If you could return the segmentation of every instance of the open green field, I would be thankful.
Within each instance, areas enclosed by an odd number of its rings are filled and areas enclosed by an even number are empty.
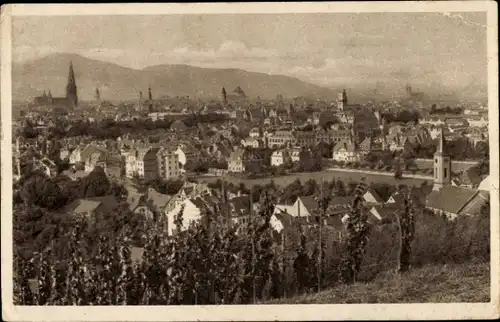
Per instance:
[[[262,185],[269,183],[272,179],[277,185],[284,186],[288,185],[298,178],[303,182],[312,179],[316,180],[317,182],[321,182],[321,180],[330,181],[333,179],[340,180],[345,182],[354,181],[359,182],[363,177],[368,184],[375,182],[397,185],[402,184],[406,185],[417,186],[427,180],[421,179],[405,178],[398,180],[391,176],[389,176],[349,172],[329,171],[320,171],[322,172],[306,173],[299,173],[278,177],[270,178],[248,179],[243,179],[230,176],[220,177],[212,177],[208,176],[198,177],[199,181],[214,182],[219,179],[223,179],[236,184],[244,183],[247,188],[249,188],[257,184]]]
[[[374,303],[455,303],[459,302],[484,303],[490,301],[490,273],[489,264],[476,262],[456,265],[444,265],[426,266],[412,270],[402,277],[392,272],[386,273],[367,283],[356,283],[350,286],[340,285],[318,293],[306,294],[286,299],[278,299],[267,302],[263,304],[317,304]]]
[[[472,167],[477,163],[474,162],[469,162],[465,163],[465,162],[452,161],[452,171],[460,171],[467,170]],[[433,167],[433,163],[431,159],[427,160],[420,159],[415,161],[419,169],[432,169]]]

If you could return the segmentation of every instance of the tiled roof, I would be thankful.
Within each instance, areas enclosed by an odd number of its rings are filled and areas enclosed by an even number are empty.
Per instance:
[[[79,199],[74,201],[67,207],[69,211],[73,213],[78,214],[86,213],[94,211],[101,203],[101,202],[82,199]]]
[[[311,212],[319,207],[318,206],[317,202],[314,197],[315,196],[301,196],[299,198],[303,204],[306,209],[310,212]]]
[[[339,142],[334,146],[333,151],[336,152],[342,149],[344,149],[348,152],[355,152],[355,146],[352,142],[345,140],[343,140]]]
[[[367,188],[369,189],[365,192],[365,194],[369,193],[373,196],[376,201],[380,203],[386,201],[382,199],[382,198],[375,189],[371,188]]]
[[[388,204],[390,205],[376,206],[375,206],[370,209],[370,213],[371,213],[373,218],[370,218],[372,222],[378,223],[382,223],[389,222],[395,219],[395,215],[400,209],[400,207],[393,205]]]
[[[460,209],[478,192],[471,189],[459,187],[449,186],[443,186],[440,190],[436,191],[432,191],[427,198],[426,206],[430,208],[436,209],[444,211],[451,213],[457,214]]]
[[[152,207],[158,211],[162,211],[168,204],[172,198],[172,196],[168,195],[162,194],[153,189],[149,189],[147,195],[147,200],[148,202]]]
[[[484,191],[480,191],[459,211],[459,215],[465,214],[471,216],[479,214],[483,205],[484,205],[488,202],[489,198],[489,193],[488,193]]]
[[[273,215],[280,221],[284,228],[284,229],[288,229],[292,227],[295,222],[296,218],[295,218],[290,214],[283,212],[275,212]]]
[[[277,204],[276,206],[275,204],[275,209],[274,211],[275,213],[284,212],[289,214],[295,217],[298,216],[297,209],[292,205],[285,205]]]
[[[229,200],[229,203],[233,211],[232,215],[234,216],[238,216],[245,215],[249,213],[250,205],[250,196],[248,195],[240,195],[242,196],[237,196]]]
[[[329,205],[330,205],[329,208],[336,208],[339,206],[349,207],[352,203],[354,201],[354,197],[352,196],[335,196],[331,198]]]

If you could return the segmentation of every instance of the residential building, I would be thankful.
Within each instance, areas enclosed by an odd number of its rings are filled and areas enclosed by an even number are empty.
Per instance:
[[[284,150],[278,150],[273,152],[271,158],[271,165],[274,166],[279,166],[287,163],[291,163],[292,161],[292,159],[288,150],[282,149]]]
[[[97,197],[78,199],[75,200],[68,205],[62,209],[62,212],[67,213],[78,215],[92,216],[101,213],[112,213],[118,205],[118,202],[114,196],[104,196],[102,197]]]
[[[213,210],[216,205],[213,200],[208,200],[201,197],[192,198],[186,199],[179,203],[169,212],[167,214],[167,231],[168,235],[173,235],[177,228],[175,224],[176,219],[182,208],[183,211],[182,214],[182,223],[181,230],[184,230],[188,228],[190,224],[199,221],[202,217],[204,211],[209,211]]]
[[[161,152],[162,152],[160,147],[153,147],[148,150],[144,156],[144,179],[148,181],[153,180],[158,178],[161,170],[162,161],[161,160]]]
[[[176,132],[184,132],[188,129],[184,122],[181,120],[177,120],[173,122],[170,127],[170,130]]]
[[[252,138],[256,138],[260,137],[260,132],[259,128],[252,128],[249,134],[250,137]]]
[[[95,152],[88,156],[88,157],[85,161],[85,172],[92,172],[98,164],[98,163],[101,158],[102,153],[100,152]]]
[[[329,132],[330,140],[329,142],[333,143],[337,143],[344,140],[348,140],[351,136],[351,132],[349,128],[346,127],[339,124],[334,124]]]
[[[159,176],[164,179],[170,179],[179,177],[181,174],[180,170],[179,155],[174,150],[168,149],[163,149],[161,152],[161,167],[160,165],[161,170]]]
[[[245,151],[241,149],[232,152],[229,158],[228,163],[228,168],[229,172],[240,173],[245,171],[244,160],[245,162],[244,157]]]
[[[137,155],[138,154],[136,149],[132,149],[128,150],[123,150],[122,153],[125,159],[125,174],[127,178],[133,178],[137,171],[136,169]]]
[[[337,161],[350,162],[361,162],[362,158],[360,151],[358,151],[353,141],[343,140],[345,141],[338,142],[333,148],[333,160]]]
[[[363,196],[363,198],[366,204],[371,205],[375,205],[382,204],[385,202],[384,201],[376,191],[372,188],[368,188]]]
[[[279,130],[268,136],[268,144],[270,148],[278,147],[282,147],[286,146],[292,142],[293,138],[293,131],[289,130]]]
[[[488,118],[484,116],[478,115],[474,115],[472,116],[468,116],[466,119],[470,127],[476,127],[480,128],[487,127],[489,123]]]
[[[262,145],[261,144],[259,140],[255,138],[250,137],[241,141],[241,143],[243,147],[258,148]]]
[[[314,145],[316,140],[314,131],[301,130],[297,130],[293,132],[292,146],[293,145],[299,147],[310,147]]]

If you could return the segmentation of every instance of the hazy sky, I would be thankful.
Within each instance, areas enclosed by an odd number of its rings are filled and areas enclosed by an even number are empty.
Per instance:
[[[187,64],[206,67],[241,68],[246,70],[295,76],[307,81],[326,86],[341,82],[347,83],[407,81],[413,83],[438,83],[452,87],[461,87],[470,84],[486,84],[486,13],[480,13],[371,13],[355,14],[329,13],[325,14],[187,15],[133,16],[17,17],[13,20],[13,59],[17,61],[35,58],[54,52],[70,52],[139,69],[150,65],[163,64]]]

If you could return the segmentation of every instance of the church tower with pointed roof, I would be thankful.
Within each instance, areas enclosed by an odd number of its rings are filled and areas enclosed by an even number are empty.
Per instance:
[[[68,80],[66,90],[66,98],[68,102],[69,105],[73,108],[77,107],[78,103],[77,89],[75,76],[72,61],[70,61],[69,70]]]
[[[451,160],[450,156],[445,153],[444,148],[445,141],[444,136],[443,129],[441,128],[438,145],[437,149],[435,153],[433,162],[434,166],[434,185],[433,190],[438,190],[444,186],[451,184]]]

